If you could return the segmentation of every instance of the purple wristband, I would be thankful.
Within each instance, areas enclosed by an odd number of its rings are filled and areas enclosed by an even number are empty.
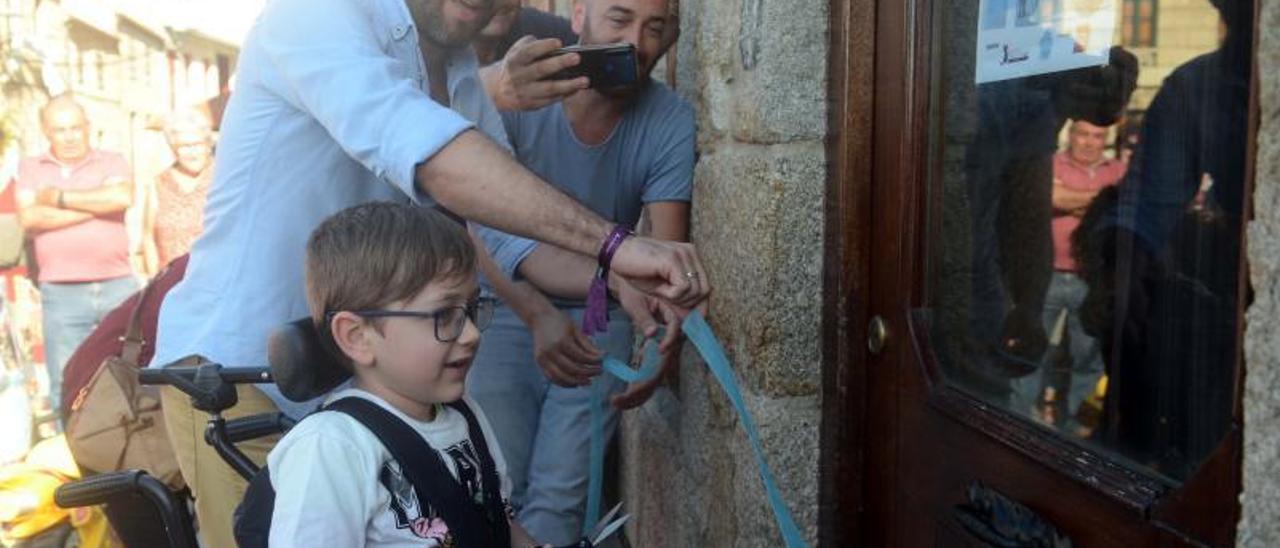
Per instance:
[[[625,239],[633,235],[632,230],[624,225],[618,224],[610,233],[605,240],[598,254],[598,266],[601,277],[606,277],[610,269],[613,257],[617,250]]]
[[[583,315],[582,326],[584,334],[590,336],[607,330],[607,279],[614,254],[626,238],[632,236],[633,232],[628,227],[618,224],[610,233],[604,242],[598,255],[598,267],[589,289],[586,307]]]

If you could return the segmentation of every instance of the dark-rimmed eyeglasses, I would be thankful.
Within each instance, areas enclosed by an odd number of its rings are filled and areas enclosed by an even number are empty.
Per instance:
[[[433,320],[435,337],[439,342],[448,343],[456,341],[464,331],[468,319],[482,332],[491,323],[497,303],[496,299],[481,296],[464,305],[446,307],[431,311],[393,310],[374,309],[366,310],[352,310],[351,313],[366,319],[402,317]],[[330,322],[337,311],[328,311],[325,319]]]

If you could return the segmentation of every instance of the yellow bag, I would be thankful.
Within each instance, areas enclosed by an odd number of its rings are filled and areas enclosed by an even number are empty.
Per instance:
[[[116,548],[122,546],[115,538],[101,509],[97,507],[62,509],[54,503],[54,492],[60,485],[80,478],[80,473],[72,459],[64,436],[57,436],[36,444],[24,461],[0,468],[0,544],[9,544],[34,537],[64,523],[69,523],[79,535],[79,546],[86,548]]]
[[[56,488],[71,480],[56,471],[22,462],[7,466],[0,470],[0,522],[3,526],[5,543],[33,537],[69,519],[68,512],[54,505],[53,494]]]

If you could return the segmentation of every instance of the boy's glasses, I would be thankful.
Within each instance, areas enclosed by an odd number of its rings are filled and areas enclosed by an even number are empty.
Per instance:
[[[364,318],[381,318],[404,317],[434,320],[434,336],[439,342],[448,343],[456,341],[464,330],[468,319],[480,330],[484,330],[491,323],[497,303],[495,299],[482,297],[473,300],[464,306],[451,306],[432,311],[388,310],[355,310],[350,312]],[[337,311],[331,311],[327,315],[330,319]]]

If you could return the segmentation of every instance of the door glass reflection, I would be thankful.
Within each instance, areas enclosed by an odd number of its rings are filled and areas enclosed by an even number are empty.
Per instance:
[[[950,381],[1027,419],[1088,443],[1100,445],[1173,478],[1185,478],[1223,439],[1232,417],[1238,311],[1253,21],[1251,0],[961,0],[938,5],[941,63],[935,76],[933,161],[929,191],[931,303],[940,358]]]

